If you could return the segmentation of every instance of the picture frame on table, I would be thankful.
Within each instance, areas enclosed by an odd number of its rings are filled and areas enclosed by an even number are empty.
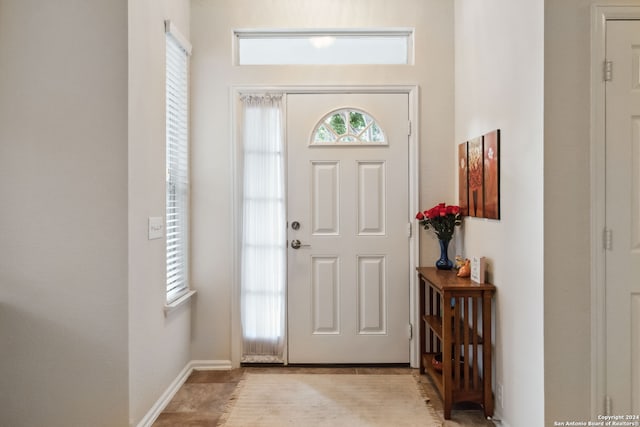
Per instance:
[[[470,279],[474,282],[480,284],[484,284],[485,282],[486,266],[486,262],[485,257],[481,257],[473,256],[471,259],[471,270]]]

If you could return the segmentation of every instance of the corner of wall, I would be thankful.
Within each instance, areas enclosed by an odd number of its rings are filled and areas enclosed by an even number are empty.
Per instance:
[[[137,424],[133,420],[129,421],[131,425],[136,425],[136,427],[151,427],[155,421],[187,380],[194,370],[231,370],[231,362],[223,360],[192,360],[180,371],[176,377]]]
[[[191,303],[185,303],[165,316],[166,250],[164,239],[148,240],[148,217],[165,217],[165,48],[164,21],[169,18],[178,25],[182,34],[189,35],[190,2],[185,0],[143,0],[129,2],[128,32],[129,72],[129,159],[128,166],[129,218],[129,416],[133,424],[144,417],[150,407],[166,389],[176,385],[174,378],[190,360],[191,318]]]

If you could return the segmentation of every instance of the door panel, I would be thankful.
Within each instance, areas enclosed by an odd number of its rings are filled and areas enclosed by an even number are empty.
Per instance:
[[[324,235],[339,235],[339,210],[340,200],[339,196],[340,182],[340,174],[339,176],[340,165],[338,161],[329,162],[323,161],[311,161],[312,177],[312,221],[314,225],[313,231],[313,235],[317,236]]]
[[[358,334],[385,334],[387,330],[387,323],[386,314],[384,309],[387,292],[387,284],[385,270],[386,265],[386,260],[384,256],[358,256],[358,294],[357,307],[359,315],[358,318]]]
[[[340,290],[339,279],[339,261],[337,257],[331,257],[311,256],[312,270],[312,309],[314,321],[312,331],[313,334],[334,334],[339,333],[339,311],[340,306],[339,301]]]
[[[358,162],[358,235],[362,236],[369,235],[384,235],[385,231],[386,196],[385,191],[386,176],[385,175],[385,164],[382,160],[377,162]]]
[[[408,209],[408,94],[294,94],[287,97],[288,205],[289,222],[298,221],[301,227],[287,230],[289,241],[300,240],[300,248],[288,248],[288,359],[290,363],[405,363],[409,361],[409,240],[406,230],[410,219]],[[346,144],[310,144],[315,125],[328,113],[344,107],[350,107],[367,112],[382,129],[387,142],[360,145],[345,137]],[[353,128],[361,130],[370,123],[366,121],[354,123]],[[379,140],[380,132],[372,127],[372,139]]]
[[[612,80],[606,83],[606,225],[612,231],[611,250],[606,253],[606,287],[607,393],[612,403],[612,414],[640,413],[640,79],[638,58],[640,50],[640,21],[607,21],[607,59],[613,63]]]

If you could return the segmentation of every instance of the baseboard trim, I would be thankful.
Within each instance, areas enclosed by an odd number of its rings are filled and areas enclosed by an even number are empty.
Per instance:
[[[192,370],[228,370],[232,369],[232,364],[230,360],[192,360],[190,363]]]
[[[194,370],[230,370],[232,365],[230,360],[191,360],[186,365],[168,387],[139,423],[138,422],[137,427],[151,427],[154,422],[159,416]]]

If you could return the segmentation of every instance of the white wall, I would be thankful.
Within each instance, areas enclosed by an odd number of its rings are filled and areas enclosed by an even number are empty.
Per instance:
[[[268,2],[207,0],[192,0],[193,83],[193,152],[192,201],[193,205],[192,278],[199,295],[194,308],[193,355],[195,359],[231,359],[231,328],[232,252],[232,192],[230,88],[235,85],[331,85],[416,84],[420,85],[421,203],[427,208],[440,201],[453,202],[454,181],[453,117],[453,4],[446,0],[354,0],[347,2],[340,0],[276,0]],[[251,66],[239,67],[232,64],[232,29],[237,28],[320,28],[380,27],[416,27],[416,60],[414,66]],[[435,240],[424,239],[422,255],[424,261],[433,262],[437,244]]]
[[[496,305],[495,370],[496,383],[503,384],[504,402],[502,407],[496,402],[497,413],[508,426],[543,426],[544,422],[543,259],[544,244],[543,233],[543,34],[544,25],[543,1],[513,0],[456,0],[455,5],[455,141],[449,142],[449,150],[453,152],[457,144],[495,129],[501,129],[501,221],[466,218],[464,242],[466,255],[483,255],[489,259],[490,279],[497,287]]]
[[[0,217],[0,425],[122,425],[139,420],[190,359],[230,359],[231,243],[230,89],[231,85],[418,84],[421,90],[421,204],[426,208],[441,200],[455,202],[455,145],[494,128],[502,129],[502,221],[466,220],[464,242],[467,254],[479,253],[490,257],[492,280],[497,284],[496,379],[504,385],[505,406],[498,409],[510,425],[538,425],[558,419],[583,418],[588,411],[589,372],[588,203],[589,0],[546,1],[543,20],[542,1],[455,1],[455,124],[454,128],[453,5],[445,0],[272,1],[266,2],[207,0],[189,0],[135,1],[44,2],[0,0],[0,191],[3,201]],[[164,295],[164,250],[162,240],[146,241],[147,216],[162,216],[164,198],[163,21],[169,17],[188,35],[193,24],[193,137],[193,282],[199,293],[192,316],[188,304],[165,319],[162,310]],[[254,27],[416,26],[416,66],[360,67],[234,67],[231,62],[231,29]],[[572,206],[573,221],[552,221],[557,206]],[[422,262],[432,262],[436,242],[423,238]]]
[[[164,217],[165,205],[165,45],[164,20],[171,19],[185,36],[189,36],[189,0],[136,0],[129,2],[129,231],[129,359],[130,417],[133,424],[137,424],[190,360],[190,344],[191,312],[189,302],[165,316],[163,311],[166,295],[165,239],[147,240],[147,221],[149,216]]]
[[[592,0],[571,0],[567,1],[545,1],[545,154],[544,163],[545,187],[544,191],[545,219],[544,233],[545,243],[545,416],[548,426],[554,421],[590,419],[591,366],[590,361],[590,241],[600,236],[591,236],[590,228],[590,18]]]
[[[127,324],[127,1],[68,1],[0,0],[0,192],[1,198],[0,225],[0,426],[122,426],[128,423]]]

